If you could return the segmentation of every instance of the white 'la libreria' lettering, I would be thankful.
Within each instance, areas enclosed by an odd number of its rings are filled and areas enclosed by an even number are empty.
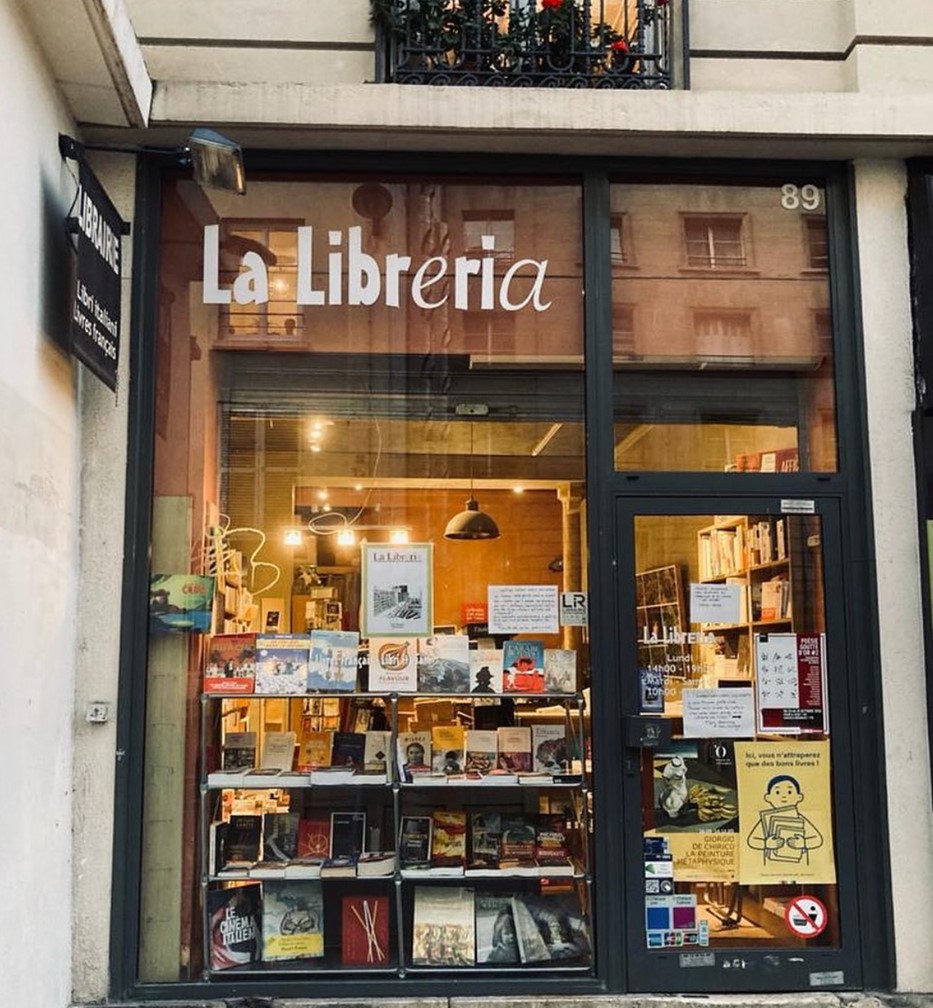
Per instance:
[[[717,639],[713,633],[694,632],[684,632],[673,629],[664,629],[661,635],[650,633],[646,625],[643,630],[642,643],[651,644],[692,644],[715,643]]]
[[[549,260],[521,259],[511,264],[501,277],[495,276],[495,235],[481,236],[481,249],[489,254],[481,257],[459,256],[450,261],[445,256],[433,256],[418,264],[411,276],[408,296],[417,307],[430,310],[449,304],[458,311],[468,309],[518,311],[530,306],[537,312],[547,311],[552,302],[543,300],[543,290]],[[297,228],[297,304],[313,306],[335,305],[372,306],[381,300],[388,307],[400,307],[403,276],[409,275],[413,265],[412,256],[388,253],[382,263],[362,249],[362,227],[354,226],[345,231],[333,230],[327,232],[326,270],[315,270],[314,229],[310,225]],[[230,289],[220,286],[220,226],[215,224],[204,227],[203,266],[203,301],[207,304],[263,304],[270,298],[267,266],[258,252],[248,251],[241,257],[240,270]]]

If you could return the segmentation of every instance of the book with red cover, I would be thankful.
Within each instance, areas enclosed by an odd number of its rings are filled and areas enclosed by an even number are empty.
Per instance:
[[[466,813],[462,811],[450,811],[437,809],[433,811],[432,818],[431,865],[435,867],[458,866],[464,864],[466,855]]]
[[[342,897],[342,910],[341,957],[343,965],[369,966],[386,964],[389,960],[389,901],[388,896],[352,895]]]
[[[326,858],[330,856],[330,816],[318,816],[300,819],[298,826],[298,841],[297,854],[298,858],[307,857],[321,857]]]
[[[203,692],[208,693],[241,695],[254,693],[256,659],[256,635],[252,633],[215,635],[211,640],[207,653],[203,683]]]

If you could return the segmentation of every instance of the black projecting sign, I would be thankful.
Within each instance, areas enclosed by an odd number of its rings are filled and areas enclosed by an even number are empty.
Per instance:
[[[71,348],[73,353],[112,390],[116,389],[120,334],[121,285],[121,235],[125,230],[124,223],[105,192],[88,166],[79,158],[79,186],[74,223],[77,236],[77,265],[71,327]]]

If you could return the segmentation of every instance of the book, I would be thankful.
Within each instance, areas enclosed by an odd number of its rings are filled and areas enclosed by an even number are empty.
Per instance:
[[[535,693],[544,691],[544,645],[542,641],[530,640],[506,640],[503,645],[503,692]]]
[[[268,880],[263,883],[262,929],[263,941],[262,961],[275,961],[289,959],[318,958],[324,955],[324,920],[321,882],[316,880],[286,880]]]
[[[227,732],[223,740],[222,755],[222,766],[223,770],[249,769],[256,766],[257,734],[254,730],[244,732]]]
[[[519,727],[505,726],[497,729],[498,739],[498,768],[511,772],[528,771],[532,768],[531,733],[530,727]]]
[[[370,692],[414,692],[417,687],[417,638],[401,637],[403,638],[381,639],[371,641],[368,656],[368,684]]]
[[[454,634],[437,634],[430,637],[418,638],[417,671],[417,689],[418,693],[469,694],[471,685],[470,674],[469,639],[466,635]]]
[[[190,574],[157,574],[150,575],[149,602],[149,616],[150,628],[154,634],[175,633],[207,633],[211,630],[215,577]]]
[[[428,816],[420,816],[402,815],[398,841],[398,853],[401,867],[426,867],[430,865],[431,855],[431,838],[432,818]]]
[[[469,651],[471,694],[501,694],[503,690],[503,655],[501,651],[489,649]]]
[[[262,857],[264,861],[287,862],[298,855],[298,832],[300,817],[298,812],[288,812],[267,813],[263,818],[262,849]]]
[[[328,816],[319,815],[299,818],[297,840],[297,857],[328,857],[330,853],[330,821]]]
[[[501,813],[500,867],[504,869],[536,869],[535,854],[536,831],[534,822],[525,813]]]
[[[368,852],[360,855],[357,861],[357,876],[362,877],[384,877],[394,874],[398,860],[395,852]]]
[[[271,695],[293,695],[306,693],[307,685],[310,638],[304,634],[259,634],[257,638],[257,655],[255,693]]]
[[[331,761],[333,767],[339,767],[352,768],[354,772],[362,772],[364,760],[366,738],[365,733],[336,731],[333,736],[333,743]]]
[[[213,636],[208,647],[203,684],[204,693],[241,695],[252,694],[254,690],[256,664],[256,635],[251,633],[241,634],[221,634]]]
[[[502,833],[501,813],[496,812],[472,812],[470,818],[470,848],[467,869],[498,869],[500,864]]]
[[[413,965],[444,966],[472,966],[475,962],[475,927],[473,891],[465,888],[443,888],[415,886],[411,959]]]
[[[365,848],[364,839],[365,835],[366,815],[363,811],[347,811],[345,812],[332,812],[330,816],[330,858],[349,855],[358,856]]]
[[[329,730],[311,730],[303,733],[299,743],[297,759],[297,766],[299,770],[309,771],[323,767],[330,767],[331,761],[334,732]]]
[[[568,853],[566,828],[564,817],[557,813],[543,813],[538,815],[536,826],[534,856],[539,868],[539,875],[572,875],[575,869]]]
[[[266,861],[264,860],[256,863],[249,868],[249,878],[253,879],[276,878],[286,878],[286,862],[278,861]]]
[[[222,820],[216,820],[210,823],[208,833],[208,873],[210,877],[217,874],[224,864],[224,857],[225,835],[228,829],[228,823]]]
[[[480,730],[465,730],[465,770],[470,771],[477,771],[484,776],[496,768],[498,755],[498,736],[496,731]]]
[[[432,867],[452,867],[463,866],[466,855],[466,813],[462,811],[437,809],[432,813],[431,848],[430,862]]]
[[[232,814],[229,819],[223,845],[224,868],[232,867],[236,865],[249,866],[260,859],[260,849],[262,834],[262,816],[254,814]]]
[[[341,898],[341,961],[343,965],[363,966],[385,964],[389,959],[389,900],[387,896],[377,895],[352,895]]]
[[[531,726],[531,740],[533,759],[532,770],[551,774],[564,772],[569,769],[569,757],[565,725],[535,724]]]
[[[436,725],[431,729],[432,752],[432,769],[447,774],[457,774],[463,771],[465,752],[465,735],[464,728],[460,725]]]
[[[321,873],[321,868],[325,858],[321,857],[299,857],[294,859],[285,866],[285,878],[319,878]]]
[[[315,629],[310,632],[307,691],[350,692],[356,690],[358,657],[360,636],[359,632],[323,629]]]
[[[363,773],[388,774],[391,756],[392,732],[387,730],[370,730],[365,732],[365,740],[363,758]]]
[[[411,782],[413,773],[421,773],[430,770],[432,758],[432,744],[430,731],[399,733],[397,737],[397,761],[401,779]]]
[[[320,873],[320,878],[343,878],[356,877],[358,855],[346,854],[331,857],[324,860],[321,866]]]
[[[512,898],[510,894],[476,893],[475,898],[475,930],[476,960],[477,964],[490,963],[519,964],[519,955],[512,909]]]
[[[519,955],[521,963],[552,961],[587,962],[590,957],[590,941],[587,921],[581,910],[577,894],[571,891],[545,895],[530,894],[512,895],[512,909]]]
[[[268,731],[264,734],[260,767],[265,770],[273,769],[285,772],[291,771],[294,761],[295,753],[296,733],[292,731],[273,732]]]
[[[207,906],[210,936],[210,969],[218,970],[245,965],[260,959],[261,911],[260,886],[255,883],[222,888],[210,888],[207,897]]]
[[[310,771],[310,784],[315,785],[331,786],[355,783],[357,776],[354,766],[322,767]]]
[[[576,692],[577,670],[577,654],[575,650],[565,649],[545,649],[543,661],[544,677],[544,691],[551,693],[564,693],[571,694]]]

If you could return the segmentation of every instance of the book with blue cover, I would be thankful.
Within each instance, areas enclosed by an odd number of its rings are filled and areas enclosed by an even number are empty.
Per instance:
[[[310,634],[310,649],[307,678],[307,690],[327,692],[351,692],[356,689],[360,635],[356,631],[312,630]]]

